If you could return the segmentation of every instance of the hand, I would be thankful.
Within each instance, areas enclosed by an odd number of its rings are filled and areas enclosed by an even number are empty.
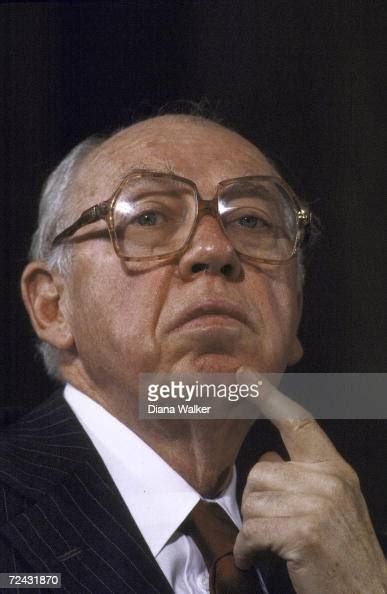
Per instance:
[[[243,495],[242,508],[243,525],[235,543],[234,556],[236,564],[242,569],[246,569],[252,565],[258,551],[268,548],[285,560],[293,586],[298,594],[381,594],[387,592],[387,575],[386,562],[372,526],[356,473],[343,459],[317,423],[304,409],[269,384],[264,383],[264,388],[259,399],[259,409],[279,430],[291,460],[287,462],[274,452],[264,454],[250,472]],[[237,375],[242,374],[245,382],[247,372],[257,381],[258,374],[250,369],[240,368]]]

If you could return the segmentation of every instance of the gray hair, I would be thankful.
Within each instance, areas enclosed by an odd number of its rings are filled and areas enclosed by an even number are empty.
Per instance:
[[[48,178],[43,188],[39,205],[38,226],[33,236],[29,255],[31,260],[39,260],[47,263],[50,269],[55,270],[64,276],[69,274],[71,263],[71,246],[58,245],[53,248],[52,243],[56,235],[64,228],[73,222],[74,213],[69,207],[69,201],[70,191],[76,175],[84,158],[98,146],[104,142],[105,138],[100,136],[91,136],[77,145],[60,163]],[[46,342],[40,341],[37,346],[43,359],[47,373],[53,378],[62,380],[58,371],[59,353],[57,349]]]

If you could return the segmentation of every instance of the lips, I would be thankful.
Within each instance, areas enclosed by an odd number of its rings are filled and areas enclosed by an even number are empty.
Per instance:
[[[194,320],[207,316],[216,316],[230,318],[244,324],[248,324],[248,319],[246,314],[241,307],[234,303],[226,300],[218,299],[214,300],[207,300],[193,306],[186,308],[177,318],[174,325],[175,329]]]

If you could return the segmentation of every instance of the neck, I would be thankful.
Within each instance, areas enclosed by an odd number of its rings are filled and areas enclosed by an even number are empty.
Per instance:
[[[179,474],[203,496],[208,497],[214,497],[226,487],[231,477],[232,468],[242,443],[251,425],[249,420],[214,420],[200,421],[165,420],[159,421],[137,422],[135,427],[133,423],[129,426]]]
[[[214,497],[226,487],[231,477],[232,468],[243,441],[253,421],[241,419],[213,420],[195,420],[191,421],[181,420],[139,420],[137,403],[136,399],[119,398],[111,398],[111,392],[108,397],[104,392],[87,382],[79,381],[79,377],[68,373],[66,378],[70,383],[96,401],[120,421],[132,430],[157,453],[179,474],[203,496]]]

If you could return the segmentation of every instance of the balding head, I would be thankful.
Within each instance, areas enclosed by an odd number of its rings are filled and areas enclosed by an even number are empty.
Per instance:
[[[83,205],[104,199],[101,192],[105,192],[105,199],[131,169],[151,169],[157,171],[170,171],[195,181],[203,195],[209,195],[218,182],[226,176],[251,175],[258,173],[271,175],[275,173],[272,165],[258,148],[235,132],[202,117],[183,115],[165,115],[145,120],[121,130],[110,137],[86,156],[78,170],[74,185],[73,197],[77,202],[80,198]],[[201,171],[207,183],[201,187],[197,179],[197,171]]]
[[[235,132],[213,122],[199,117],[179,115],[165,115],[143,121],[121,130],[105,140],[82,144],[67,160],[67,167],[60,166],[53,176],[57,183],[49,183],[51,198],[55,199],[55,221],[50,220],[50,202],[46,194],[44,201],[45,210],[41,219],[45,221],[43,238],[40,228],[39,242],[34,243],[46,248],[40,252],[45,260],[54,236],[78,217],[83,210],[110,197],[124,176],[133,169],[138,168],[172,172],[182,177],[192,179],[205,199],[211,198],[219,182],[226,179],[255,175],[275,175],[274,167],[255,146]],[[172,317],[174,299],[192,300],[194,295],[178,296],[175,288],[167,298],[167,287],[174,277],[184,283],[190,278],[186,271],[193,269],[194,260],[208,255],[219,263],[231,250],[214,222],[205,218],[192,239],[192,245],[178,263],[158,266],[150,271],[137,265],[123,267],[115,280],[101,277],[107,270],[111,271],[120,264],[105,239],[97,237],[105,229],[103,221],[96,223],[93,229],[95,241],[81,240],[88,235],[79,230],[77,245],[55,248],[49,265],[55,267],[55,251],[76,254],[78,268],[74,270],[70,283],[73,302],[71,306],[75,330],[85,319],[82,301],[90,303],[96,291],[129,281],[133,302],[145,303],[144,317],[150,326],[145,351],[134,374],[144,367],[151,368],[159,362],[162,366],[175,365],[168,355],[157,354],[160,337],[152,325],[155,318],[155,306],[161,314],[164,304],[149,302],[148,297],[156,290],[167,299],[165,317]],[[245,284],[246,297],[241,299],[253,320],[255,308],[259,319],[263,320],[256,299],[266,301],[272,293],[272,307],[278,307],[279,318],[289,309],[289,335],[273,359],[268,353],[263,365],[280,367],[299,356],[298,346],[290,357],[286,353],[292,343],[299,316],[299,284],[297,280],[297,266],[292,262],[275,270],[252,268],[249,264],[242,266],[238,261],[238,277],[251,279]],[[94,324],[83,336],[77,339],[69,328],[68,341],[46,340],[51,346],[45,347],[46,353],[58,353],[58,348],[69,355],[75,347],[79,365],[81,344]],[[222,287],[223,282],[214,274],[214,294],[219,296],[225,288],[238,300],[237,286]],[[118,327],[132,327],[133,337],[139,340],[137,324],[139,317],[138,312],[135,320],[117,320]],[[85,278],[90,274],[90,278],[98,277],[96,288],[89,286],[90,294],[75,295],[80,287],[86,288]],[[234,368],[233,357],[222,355],[219,362],[220,368]],[[285,318],[269,333],[267,346],[271,343],[280,326],[287,325]],[[253,364],[254,340],[249,347],[249,362]],[[60,189],[61,207],[57,196],[53,196],[53,188]],[[114,301],[109,294],[105,303],[108,310]],[[116,303],[115,313],[125,309],[125,305]],[[208,285],[205,291],[211,296],[212,290]],[[194,283],[198,290],[203,280]],[[161,321],[161,335],[166,328]],[[94,337],[88,335],[88,339],[96,344]],[[185,360],[179,366],[191,365]],[[44,341],[45,331],[39,334]],[[78,278],[82,268],[82,281]],[[125,276],[118,282],[121,272]],[[144,281],[137,285],[139,277]],[[35,249],[34,257],[39,256]]]

